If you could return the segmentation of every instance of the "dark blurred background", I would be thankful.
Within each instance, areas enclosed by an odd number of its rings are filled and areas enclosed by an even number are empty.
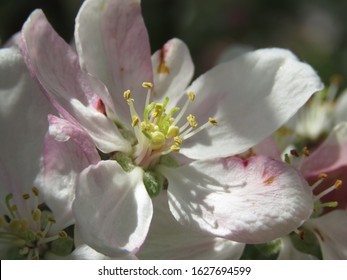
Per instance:
[[[220,54],[231,47],[244,46],[253,48],[272,47],[281,47],[290,49],[303,60],[311,64],[317,71],[327,85],[332,75],[339,74],[344,78],[341,86],[346,86],[347,76],[347,0],[196,0],[142,0],[143,13],[150,36],[153,51],[159,48],[170,38],[177,37],[185,41],[190,49],[196,66],[196,75],[201,74],[215,64]],[[3,44],[10,36],[18,31],[32,10],[39,7],[43,10],[51,23],[60,35],[68,41],[72,40],[74,24],[74,19],[83,0],[0,0],[0,39]]]

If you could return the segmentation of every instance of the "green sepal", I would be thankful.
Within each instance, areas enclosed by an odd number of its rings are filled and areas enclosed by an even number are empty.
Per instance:
[[[158,195],[160,192],[162,190],[165,178],[160,174],[158,172],[150,171],[146,171],[143,175],[143,181],[147,191],[150,197],[154,197]]]
[[[270,242],[261,244],[246,244],[244,251],[240,259],[247,260],[274,260],[278,257],[281,245],[281,239],[277,239]]]
[[[299,230],[303,232],[302,239],[298,234],[294,233],[291,233],[290,236],[293,246],[298,250],[303,253],[312,255],[318,258],[318,259],[322,259],[322,253],[321,251],[319,242],[317,238],[314,233],[313,233],[309,230],[305,229],[301,229]]]
[[[175,168],[180,166],[176,159],[173,155],[169,154],[167,154],[160,157],[159,165],[160,164],[161,164],[171,168]]]
[[[65,256],[69,255],[72,251],[74,246],[74,244],[73,240],[69,237],[62,237],[60,238],[55,240],[51,242],[50,247],[50,252],[56,255],[61,256]]]
[[[118,152],[111,158],[115,160],[116,160],[125,172],[130,172],[136,167],[133,162],[131,158],[127,155],[123,153],[119,152]]]

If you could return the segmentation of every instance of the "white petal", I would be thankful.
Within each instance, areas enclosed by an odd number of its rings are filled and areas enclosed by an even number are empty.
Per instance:
[[[179,222],[188,226],[242,243],[264,243],[289,233],[301,225],[311,215],[313,207],[312,194],[306,182],[294,168],[283,163],[261,156],[242,160],[234,157],[205,161],[196,161],[189,165],[174,169],[164,168],[160,169],[169,181],[168,193],[170,210]]]
[[[346,90],[342,92],[336,102],[334,113],[334,119],[335,123],[346,122],[347,120],[347,90]]]
[[[242,152],[255,145],[268,136],[287,121],[308,99],[312,94],[322,88],[320,80],[316,73],[309,65],[299,62],[295,56],[288,51],[279,49],[265,49],[248,53],[226,63],[217,66],[198,78],[187,90],[196,92],[196,98],[189,108],[190,112],[195,115],[199,125],[207,122],[209,117],[213,117],[218,121],[218,125],[206,129],[183,143],[181,152],[190,158],[202,159],[234,155]]]
[[[153,198],[154,213],[149,232],[145,242],[137,254],[140,259],[239,259],[242,254],[245,245],[243,244],[200,232],[194,231],[187,227],[183,226],[176,221],[169,210],[166,191],[164,191],[157,197]]]
[[[184,92],[191,80],[194,73],[194,66],[188,48],[184,42],[176,38],[170,40],[159,50],[152,55],[152,61],[154,77],[154,96],[155,100],[163,100],[167,95],[170,99],[170,104],[175,105]]]
[[[0,49],[0,151],[1,155],[0,162],[0,192],[2,200],[7,193],[12,192],[15,196],[19,195],[19,201],[23,201],[21,197],[23,193],[30,192],[35,178],[39,171],[45,133],[48,129],[47,114],[54,111],[52,107],[40,91],[35,83],[32,79],[24,63],[22,56],[17,49],[13,48]]]
[[[144,241],[148,231],[153,211],[151,200],[143,183],[143,172],[141,168],[136,168],[131,172],[127,173],[114,161],[101,161],[96,165],[90,166],[83,171],[78,178],[76,197],[73,206],[77,226],[84,242],[99,252],[112,257],[120,257],[137,251]]]
[[[318,218],[312,219],[305,223],[305,227],[311,229],[316,235],[320,243],[323,257],[323,259],[343,260],[347,259],[347,210],[336,210],[329,213]]]
[[[146,91],[142,86],[142,82],[152,82],[152,76],[151,55],[149,41],[147,31],[141,13],[140,0],[120,0],[116,1],[104,0],[99,1],[85,1],[80,9],[76,19],[75,34],[76,45],[79,55],[80,62],[82,69],[100,80],[106,85],[112,96],[117,116],[119,121],[124,124],[131,123],[129,112],[126,103],[123,98],[123,92],[128,89],[132,90],[136,94],[135,103],[143,106],[146,96]]]
[[[57,222],[52,228],[55,229],[60,230],[70,225],[74,222],[74,218],[72,214],[72,204],[75,197],[76,177],[81,171],[92,163],[97,162],[97,153],[95,149],[94,154],[84,148],[87,145],[80,145],[75,134],[68,141],[62,142],[57,141],[47,134],[45,143],[44,152],[43,171],[42,171],[40,180],[41,184],[38,184],[43,195],[47,206],[51,209]]]
[[[111,120],[101,113],[94,110],[90,110],[77,100],[73,99],[71,102],[72,109],[78,114],[84,117],[79,117],[78,120],[82,127],[87,130],[90,135],[93,139],[97,146],[102,152],[107,153],[116,151],[120,151],[128,154],[131,150],[131,146],[129,142],[123,137],[116,126]]]

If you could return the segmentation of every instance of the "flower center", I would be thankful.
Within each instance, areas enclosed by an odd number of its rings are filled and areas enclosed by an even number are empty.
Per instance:
[[[50,212],[45,210],[41,210],[38,203],[39,190],[33,186],[32,190],[33,198],[33,208],[30,204],[31,195],[28,193],[23,194],[22,198],[24,201],[25,209],[24,213],[20,213],[16,204],[11,203],[13,196],[10,192],[5,198],[5,204],[1,203],[5,211],[3,216],[0,216],[0,242],[4,243],[9,249],[6,256],[11,259],[23,258],[32,259],[41,259],[45,252],[50,251],[59,255],[66,255],[72,251],[72,240],[69,239],[65,231],[61,231],[53,235],[49,233],[52,226],[56,221]],[[57,251],[54,247],[61,247]]]
[[[195,93],[191,92],[187,93],[188,98],[182,109],[175,107],[169,110],[168,109],[169,98],[167,96],[162,103],[150,102],[150,98],[153,86],[150,82],[145,82],[141,85],[148,89],[145,107],[142,115],[137,113],[134,106],[134,100],[131,96],[131,90],[125,91],[123,95],[129,106],[132,122],[131,122],[137,142],[134,153],[134,163],[146,169],[153,167],[159,161],[160,157],[171,152],[179,152],[180,148],[184,141],[201,131],[210,125],[217,125],[217,121],[213,118],[209,118],[205,124],[199,127],[194,115],[190,114],[186,115],[186,121],[182,126],[178,126],[179,121],[184,117],[188,108],[189,104],[195,100]],[[176,117],[173,116],[178,113]]]

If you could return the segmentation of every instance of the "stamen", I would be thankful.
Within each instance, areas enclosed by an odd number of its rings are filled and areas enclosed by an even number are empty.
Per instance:
[[[143,87],[149,89],[153,88],[153,84],[150,82],[143,82],[142,85]]]
[[[195,99],[195,93],[191,92],[187,92],[188,98],[182,109],[175,119],[175,120],[172,125],[176,125],[178,123],[185,113],[189,105],[189,103],[194,101]]]
[[[180,147],[176,145],[172,145],[170,148],[171,151],[175,152],[179,152],[180,151]]]
[[[210,123],[213,125],[217,126],[218,125],[218,121],[217,123],[216,119],[210,117],[208,121]]]
[[[195,100],[195,96],[196,96],[194,92],[189,92],[187,93],[189,101],[191,101],[191,102]]]
[[[130,90],[126,90],[125,92],[124,90],[123,96],[126,101],[128,101],[130,99],[131,95],[131,91]]]
[[[342,184],[342,180],[336,180],[334,184],[335,185],[333,185],[319,194],[320,195],[315,196],[315,201],[318,201],[319,200],[326,195],[335,190],[339,188]]]
[[[318,179],[319,177],[318,181],[314,183],[311,187],[312,193],[324,180],[325,179],[327,178],[327,174],[323,173],[321,173],[320,175],[319,173]]]
[[[143,87],[148,89],[146,97],[145,106],[146,108],[149,105],[151,92],[153,87],[153,84],[149,82],[143,82],[142,85]]]
[[[132,125],[131,123],[132,127],[134,127],[138,124],[140,120],[138,116],[133,116],[132,119]]]
[[[194,116],[191,114],[190,113],[187,117],[187,120],[192,128],[196,128],[198,125],[196,121],[195,116]]]
[[[216,125],[212,123],[214,122],[207,121],[209,122],[207,122],[203,125],[201,126],[189,133],[184,135],[185,136],[181,135],[181,136],[183,140],[187,139],[198,133],[206,128],[210,125]]]

